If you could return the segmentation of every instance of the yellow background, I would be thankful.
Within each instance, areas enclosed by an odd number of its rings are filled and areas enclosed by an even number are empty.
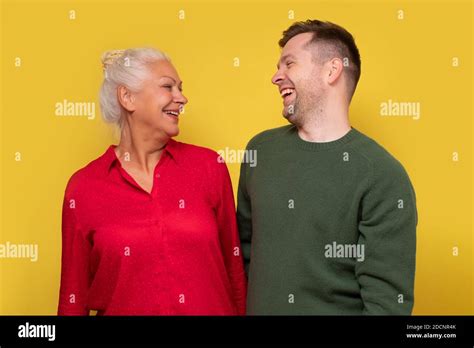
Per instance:
[[[112,128],[101,121],[98,103],[98,92],[102,77],[100,57],[105,50],[134,47],[151,46],[162,49],[170,55],[184,83],[184,92],[190,101],[181,120],[180,140],[215,149],[243,149],[250,138],[260,131],[286,124],[281,115],[282,102],[276,88],[270,82],[279,54],[278,41],[283,30],[296,20],[314,19],[329,20],[343,26],[354,35],[362,56],[362,76],[351,107],[352,125],[379,142],[403,163],[411,178],[417,194],[419,216],[414,314],[473,314],[473,228],[472,207],[473,60],[472,1],[146,1],[3,1],[1,9],[1,176],[0,243],[39,244],[39,261],[31,262],[27,259],[0,259],[0,314],[55,314],[58,300],[61,246],[61,207],[65,185],[72,173],[103,153],[109,144],[118,142]],[[421,118],[379,116],[380,103],[387,100],[421,102]],[[55,104],[64,100],[96,102],[96,118],[55,116]],[[228,164],[236,190],[239,164]],[[452,67],[452,57],[459,57],[459,67]],[[21,67],[15,67],[15,57],[21,57]],[[22,161],[15,161],[15,152],[21,152]],[[452,161],[453,152],[459,152],[459,161]],[[453,247],[459,247],[459,256],[453,256]],[[185,20],[179,19],[179,10],[184,10]],[[76,19],[69,19],[71,9],[75,11]],[[399,19],[399,10],[404,11],[404,19]],[[237,56],[241,66],[233,66]]]

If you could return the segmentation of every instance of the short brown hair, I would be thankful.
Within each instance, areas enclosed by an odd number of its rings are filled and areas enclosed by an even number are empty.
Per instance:
[[[353,95],[360,77],[361,69],[361,62],[359,52],[352,35],[347,30],[336,24],[329,22],[325,22],[317,20],[308,20],[304,21],[296,22],[283,32],[283,36],[279,41],[279,45],[282,49],[290,39],[299,34],[306,33],[313,33],[313,38],[308,44],[322,43],[327,45],[327,52],[323,53],[326,58],[338,57],[342,59],[347,58],[349,64],[345,68],[352,82],[352,90],[350,90],[350,95]],[[329,54],[333,56],[326,56]]]

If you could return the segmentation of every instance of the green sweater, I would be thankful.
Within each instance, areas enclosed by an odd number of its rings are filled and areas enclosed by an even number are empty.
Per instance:
[[[249,283],[247,302],[247,313],[252,315],[273,314],[294,315],[305,314],[312,315],[411,314],[414,300],[414,284],[417,216],[415,194],[407,174],[401,164],[376,142],[353,128],[339,140],[323,143],[306,142],[300,138],[295,127],[290,125],[260,133],[249,142],[247,150],[256,152],[256,162],[249,161],[250,151],[242,163],[238,191],[238,220],[242,247]]]

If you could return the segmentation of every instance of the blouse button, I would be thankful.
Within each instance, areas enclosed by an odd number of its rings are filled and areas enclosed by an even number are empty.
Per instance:
[[[156,178],[160,178],[160,174],[158,172],[155,176]]]

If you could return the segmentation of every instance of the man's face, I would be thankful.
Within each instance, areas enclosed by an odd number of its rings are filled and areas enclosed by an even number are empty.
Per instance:
[[[321,75],[321,66],[313,60],[314,50],[318,50],[317,46],[309,48],[304,46],[312,39],[312,33],[304,33],[295,36],[289,40],[283,48],[281,53],[281,57],[277,65],[278,70],[272,78],[272,83],[277,86],[283,99],[283,115],[289,122],[298,126],[303,126],[310,116],[318,107],[322,109],[325,92],[324,86]]]

